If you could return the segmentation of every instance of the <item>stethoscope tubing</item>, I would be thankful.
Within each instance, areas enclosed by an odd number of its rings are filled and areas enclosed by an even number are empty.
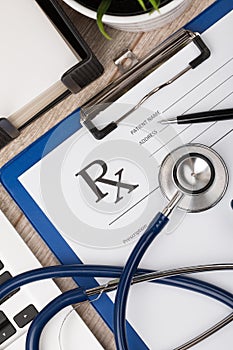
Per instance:
[[[126,330],[126,308],[128,296],[132,280],[135,273],[145,253],[151,244],[159,234],[169,221],[168,217],[159,212],[155,217],[145,232],[141,237],[135,246],[130,255],[126,263],[121,275],[116,295],[114,309],[114,334],[116,345],[117,350],[129,350],[127,339]]]
[[[88,297],[85,292],[82,288],[76,288],[76,289],[68,291],[59,296],[50,302],[36,317],[34,321],[34,326],[33,322],[29,329],[26,340],[26,349],[40,350],[39,349],[40,337],[43,330],[46,324],[60,311],[66,307],[70,305],[83,302],[88,300]]]
[[[183,268],[154,273],[154,280],[149,282],[160,283],[175,287],[186,289],[190,291],[196,292],[215,299],[220,302],[233,309],[233,295],[230,293],[220,288],[209,283],[184,276],[178,275],[181,273],[190,273],[195,271],[199,273],[202,272],[229,269],[233,270],[233,264],[218,264],[214,265],[211,265]],[[34,320],[31,325],[28,332],[26,344],[26,350],[39,350],[39,342],[41,334],[45,326],[51,318],[68,305],[75,304],[88,300],[87,291],[80,287],[70,291],[66,292],[55,299],[46,306],[38,315]],[[199,336],[177,348],[174,350],[186,350],[213,334],[233,320],[233,313],[231,314]],[[98,276],[98,266],[89,266],[90,270]],[[122,268],[117,268],[113,267],[116,273],[118,269],[118,278],[122,272]],[[152,276],[152,272],[147,270],[140,270],[140,273],[150,273]],[[107,278],[111,275],[111,265],[107,269],[109,269]],[[165,277],[171,275],[172,273],[173,277],[167,278]],[[82,264],[79,269],[82,271]]]
[[[146,231],[139,240],[132,251],[118,280],[109,282],[102,290],[102,286],[93,288],[91,292],[95,294],[87,294],[91,291],[78,288],[63,294],[47,305],[31,324],[28,334],[26,344],[26,350],[35,350],[39,349],[39,342],[41,333],[46,323],[59,311],[70,304],[78,303],[88,299],[88,296],[109,291],[114,290],[116,285],[118,285],[115,301],[114,312],[114,331],[116,346],[117,350],[129,350],[126,331],[126,308],[128,296],[131,284],[137,280],[139,283],[142,276],[134,276],[138,271],[139,265],[144,255],[151,244],[163,229],[169,221],[168,217],[185,194],[181,191],[177,191],[161,214],[160,211],[153,220]],[[196,291],[204,294],[226,303],[232,308],[233,304],[233,295],[227,292],[218,290],[213,286],[201,284],[196,284]],[[187,349],[191,346],[204,339],[215,332],[233,319],[232,314],[199,336],[185,344],[177,349]],[[154,277],[155,279],[167,277],[171,271],[163,273],[155,273]],[[181,286],[177,278],[175,282],[180,288]],[[195,289],[195,287],[189,285],[187,289]],[[179,269],[178,274],[182,273]],[[191,271],[190,268],[186,270]]]
[[[115,300],[114,313],[114,333],[117,350],[129,350],[127,339],[126,326],[126,308],[128,296],[133,277],[145,253],[151,244],[159,234],[168,222],[168,217],[161,213],[158,213],[146,231],[137,243],[131,253],[127,261],[120,278],[117,291]],[[187,270],[194,271],[192,267]],[[179,272],[182,273],[182,267]],[[211,330],[209,330],[209,335],[211,334]],[[187,349],[191,346],[183,348]],[[232,298],[231,294],[228,295]],[[232,309],[232,304],[230,306]]]
[[[26,272],[12,278],[0,286],[0,300],[4,298],[19,288],[25,285],[38,281],[55,278],[73,277],[98,278],[120,278],[124,267],[97,265],[91,265],[76,264],[72,265],[62,265],[40,268]],[[211,295],[205,294],[207,295],[219,301],[222,301],[222,295],[231,298],[232,294],[216,286],[201,280],[190,277],[182,276],[182,274],[227,270],[233,270],[233,264],[212,264],[210,265],[204,265],[174,269],[166,271],[159,272],[147,269],[138,269],[136,274],[137,278],[143,277],[143,281],[153,282],[155,279],[156,283],[187,289],[191,291],[196,291],[196,288],[202,288],[203,291],[211,290]],[[221,299],[217,299],[219,295]],[[231,307],[231,303],[227,306]],[[212,295],[215,291],[215,296]],[[199,291],[203,294],[206,293]]]
[[[154,274],[149,278],[154,278],[153,282],[180,288],[186,289],[190,291],[197,292],[215,299],[231,308],[233,307],[233,298],[232,294],[218,287],[206,282],[191,277],[181,276],[180,274],[209,271],[224,270],[233,269],[233,264],[215,264],[211,265],[183,268],[160,272],[156,272],[151,270],[141,269],[137,270],[137,274],[141,279],[142,274]],[[118,278],[121,276],[123,268],[121,267],[111,266],[85,265],[79,264],[77,265],[65,265],[41,268],[27,272],[21,274],[4,283],[0,289],[0,299],[4,298],[7,295],[22,286],[33,282],[50,278],[75,277],[93,277]],[[59,303],[55,303],[42,310],[40,314],[40,320],[43,319],[41,324],[36,317],[31,326],[32,330],[28,334],[27,349],[34,350],[38,349],[39,344],[37,342],[43,329],[49,318],[50,313],[47,313],[48,307],[53,307],[53,305],[64,305]],[[74,290],[75,300],[70,300],[70,304],[77,303],[79,302],[80,293],[84,293],[84,289],[76,289],[76,293]],[[58,298],[66,298],[65,293]],[[55,309],[51,311],[53,315],[57,312]],[[165,276],[171,276],[168,278]]]
[[[134,274],[138,273],[134,278],[139,282],[144,279],[149,280],[153,278],[155,282],[186,289],[200,293],[215,299],[232,308],[233,306],[233,295],[225,290],[205,282],[188,277],[179,275],[186,273],[193,273],[197,272],[229,269],[233,269],[233,264],[216,264],[204,266],[191,267],[159,272],[140,269],[136,270],[145,252],[155,238],[161,231],[168,221],[167,217],[159,213],[152,222],[148,229],[138,242],[124,268],[113,266],[73,265],[66,265],[42,268],[24,273],[13,278],[0,287],[0,299],[22,286],[32,282],[49,278],[70,277],[100,277],[119,278],[118,297],[119,299],[119,287],[122,282],[124,287],[127,286],[124,290],[123,301],[123,309],[120,310],[121,316],[119,319],[118,324],[122,323],[123,335],[125,331],[125,312],[127,300],[127,294]],[[35,319],[32,323],[27,336],[26,347],[27,350],[35,350],[39,349],[39,341],[42,330],[48,321],[59,311],[66,306],[88,300],[88,296],[83,289],[77,289],[63,294],[47,305]],[[186,349],[210,335],[232,320],[230,315],[227,319],[218,325],[216,325],[206,332],[190,342],[186,343],[186,347],[180,347],[176,350]],[[122,278],[126,272],[127,284]],[[131,267],[127,272],[127,266]],[[141,274],[147,274],[146,278]],[[124,320],[122,322],[122,314]]]

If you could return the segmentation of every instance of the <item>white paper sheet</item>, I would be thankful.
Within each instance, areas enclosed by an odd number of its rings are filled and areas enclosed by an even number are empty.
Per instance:
[[[0,74],[1,78],[0,83],[0,116],[7,117],[17,111],[49,88],[58,81],[64,73],[79,61],[68,47],[65,42],[36,3],[35,1],[27,0],[0,0],[0,45],[1,49],[0,62]]]

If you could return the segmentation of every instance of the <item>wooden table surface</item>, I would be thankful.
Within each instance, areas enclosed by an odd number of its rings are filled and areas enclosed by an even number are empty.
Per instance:
[[[78,29],[105,68],[105,72],[98,80],[94,82],[77,95],[71,96],[44,115],[24,130],[20,136],[12,143],[0,151],[0,167],[52,127],[67,115],[94,95],[110,82],[115,79],[118,73],[113,61],[124,49],[128,48],[132,50],[139,58],[143,56],[172,33],[174,32],[212,3],[215,0],[193,0],[189,9],[176,20],[162,28],[157,30],[145,33],[136,33],[124,32],[109,28],[108,31],[113,39],[112,41],[107,41],[98,31],[95,21],[89,19],[74,11],[61,1],[62,6],[77,26]],[[32,227],[23,214],[2,187],[0,187],[0,207],[43,266],[54,265],[59,263],[51,252]],[[85,303],[78,308],[78,312],[101,343],[106,350],[115,349],[113,335],[89,303]],[[62,291],[74,287],[74,282],[70,279],[64,279],[56,282]]]

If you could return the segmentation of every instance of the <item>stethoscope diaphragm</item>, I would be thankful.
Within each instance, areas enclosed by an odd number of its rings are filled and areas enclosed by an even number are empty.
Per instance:
[[[212,149],[202,144],[189,144],[177,148],[167,155],[161,165],[159,175],[159,181],[161,190],[167,199],[170,200],[178,190],[180,192],[184,195],[177,207],[189,212],[198,212],[206,210],[217,204],[223,196],[228,186],[228,173],[226,165],[220,155]]]

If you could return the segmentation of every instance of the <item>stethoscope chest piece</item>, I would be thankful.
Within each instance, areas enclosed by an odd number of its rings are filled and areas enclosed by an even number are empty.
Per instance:
[[[167,199],[170,200],[178,190],[184,195],[180,202],[178,207],[189,212],[198,212],[206,210],[217,204],[223,196],[226,191],[228,183],[228,173],[227,168],[222,158],[212,149],[204,145],[198,144],[189,144],[180,147],[168,154],[161,165],[159,176],[159,181],[161,190]]]

